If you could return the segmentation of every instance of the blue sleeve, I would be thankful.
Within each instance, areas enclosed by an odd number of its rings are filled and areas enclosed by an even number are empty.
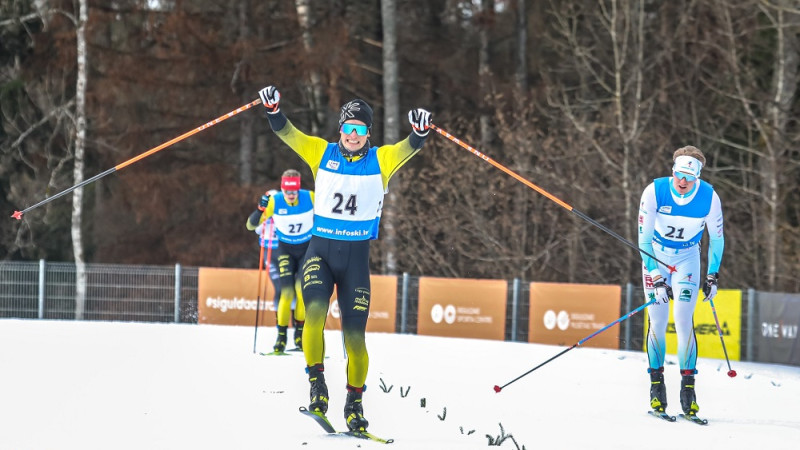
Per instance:
[[[708,261],[709,261],[707,274],[718,273],[721,262],[724,249],[724,237],[721,237],[717,239],[711,239],[709,242]]]

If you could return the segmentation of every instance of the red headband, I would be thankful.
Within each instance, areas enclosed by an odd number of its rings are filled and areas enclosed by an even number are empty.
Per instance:
[[[289,191],[296,191],[300,189],[301,183],[301,177],[282,177],[281,184],[281,189]]]

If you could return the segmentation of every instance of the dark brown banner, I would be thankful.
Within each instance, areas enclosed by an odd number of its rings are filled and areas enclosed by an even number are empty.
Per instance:
[[[483,280],[421,277],[419,281],[418,334],[424,335],[504,340],[507,290],[507,282],[503,280]]]
[[[530,284],[529,342],[562,345],[572,345],[614,321],[620,318],[621,287],[616,285],[600,285],[545,283],[535,282]],[[582,346],[619,349],[619,326],[614,326],[585,342]]]

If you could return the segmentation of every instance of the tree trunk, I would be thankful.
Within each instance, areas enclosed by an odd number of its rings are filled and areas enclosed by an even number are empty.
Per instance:
[[[479,118],[482,148],[488,148],[491,141],[491,117],[484,111],[490,109],[483,107],[490,101],[491,95],[491,85],[492,75],[490,63],[491,47],[491,25],[493,21],[494,7],[494,0],[481,0],[481,10],[478,15],[479,19],[479,40],[478,71],[480,96],[479,100],[479,110],[482,111]]]
[[[311,134],[318,135],[322,126],[324,126],[326,120],[325,109],[323,102],[323,93],[321,77],[317,70],[311,69],[308,74],[309,78],[309,86],[307,86],[309,106],[312,113],[311,128]],[[304,48],[307,54],[310,54],[313,48],[313,39],[311,31],[312,21],[312,14],[310,6],[310,0],[295,0],[298,19],[302,32],[302,36]]]
[[[246,43],[250,36],[250,29],[248,19],[250,10],[249,5],[249,0],[240,0],[238,12],[239,32],[238,38],[243,48],[242,57],[238,64],[233,84],[237,84],[242,87],[241,98],[241,103],[245,104],[251,102],[253,94],[248,90],[247,76],[249,61],[249,53]],[[241,185],[251,185],[253,180],[253,173],[254,125],[255,121],[253,114],[244,114],[240,117],[239,156],[239,180]]]
[[[76,34],[77,56],[76,112],[76,138],[74,146],[74,163],[73,176],[75,185],[80,184],[84,179],[84,157],[87,125],[86,116],[87,63],[86,25],[88,21],[88,0],[80,0],[78,4],[79,9]],[[79,187],[73,191],[71,233],[76,271],[75,316],[76,320],[84,319],[86,296],[86,276],[83,247],[82,230],[82,214],[83,188]]]
[[[383,45],[382,49],[383,69],[384,115],[384,142],[389,143],[399,142],[399,93],[398,74],[396,22],[396,7],[395,0],[382,0],[381,5],[381,10],[383,30]],[[384,274],[397,274],[396,254],[397,250],[397,240],[395,224],[396,218],[395,210],[396,198],[395,192],[391,189],[385,197],[382,218],[384,232],[383,241],[385,252],[383,270]],[[401,184],[401,180],[396,178],[393,182],[396,187]]]

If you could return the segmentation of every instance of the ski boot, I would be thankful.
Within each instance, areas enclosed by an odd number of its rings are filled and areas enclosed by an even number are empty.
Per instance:
[[[650,375],[651,380],[650,397],[650,405],[653,410],[660,413],[665,412],[667,405],[667,399],[663,373],[664,369],[663,366],[656,369],[648,368],[648,372]]]
[[[344,416],[346,420],[347,426],[350,431],[365,431],[369,424],[363,414],[362,396],[365,386],[359,389],[348,384],[347,387],[347,396],[344,411]]]
[[[304,321],[296,321],[295,324],[294,341],[295,345],[298,350],[302,350],[302,335],[303,331]]]
[[[287,326],[277,326],[278,330],[278,334],[276,342],[273,348],[275,353],[282,353],[285,351],[287,340]]]
[[[310,385],[310,402],[308,410],[313,412],[317,411],[323,414],[327,413],[328,403],[328,392],[324,376],[324,364],[315,364],[317,365],[307,367],[306,372],[308,373]]]
[[[682,377],[680,395],[681,406],[685,415],[690,416],[694,416],[699,411],[699,407],[696,402],[695,389],[695,375],[697,371],[693,369],[681,370]]]

